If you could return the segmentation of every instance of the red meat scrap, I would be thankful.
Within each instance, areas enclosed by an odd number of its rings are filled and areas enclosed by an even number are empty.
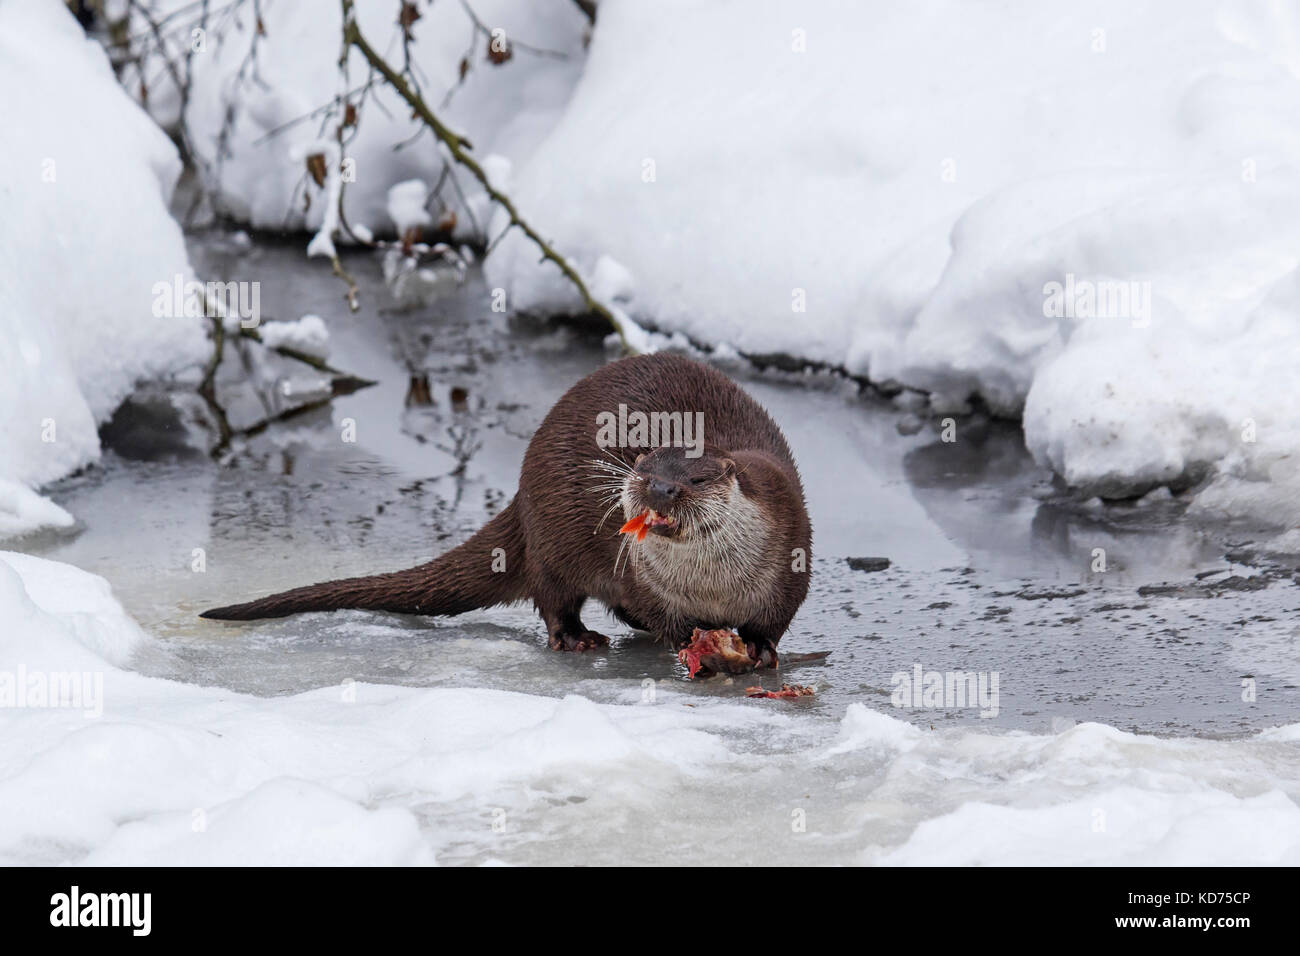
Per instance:
[[[760,699],[794,699],[812,696],[816,693],[813,687],[800,685],[783,684],[779,691],[769,691],[762,687],[750,687],[746,689],[746,697]]]
[[[687,667],[693,679],[698,675],[707,676],[717,673],[744,673],[754,670],[757,662],[750,656],[745,643],[736,633],[725,628],[706,631],[696,627],[689,643],[679,651],[678,657]]]

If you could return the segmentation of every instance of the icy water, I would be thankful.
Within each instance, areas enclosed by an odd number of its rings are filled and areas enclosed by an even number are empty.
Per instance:
[[[103,463],[54,487],[53,498],[80,518],[75,532],[25,541],[22,549],[104,575],[128,611],[158,640],[134,665],[145,674],[269,697],[356,683],[508,691],[543,699],[577,695],[615,709],[510,698],[520,715],[505,754],[485,756],[499,741],[466,742],[442,756],[460,769],[498,758],[518,771],[466,776],[462,790],[408,800],[445,861],[580,862],[691,861],[944,861],[926,842],[997,822],[998,805],[1020,800],[1047,852],[1060,846],[1052,814],[1080,814],[1082,833],[1100,788],[1140,826],[1145,813],[1172,829],[1202,813],[1292,810],[1299,776],[1293,734],[1236,739],[1300,716],[1299,589],[1293,568],[1254,556],[1250,529],[1192,528],[1174,500],[1108,506],[1070,501],[1027,456],[1014,425],[960,419],[952,442],[939,428],[839,377],[725,366],[785,428],[802,470],[815,531],[812,593],[781,646],[783,652],[831,651],[825,662],[782,668],[781,679],[815,687],[817,696],[795,702],[744,699],[747,685],[779,686],[772,676],[692,682],[670,653],[588,606],[587,624],[615,638],[609,651],[575,656],[546,650],[542,625],[527,605],[433,621],[356,612],[236,625],[198,620],[198,610],[321,579],[411,566],[460,542],[512,497],[527,440],[556,397],[609,357],[598,333],[536,326],[492,313],[479,275],[428,309],[397,311],[370,256],[348,260],[362,287],[362,311],[351,316],[326,265],[306,262],[299,243],[239,245],[219,236],[193,239],[192,254],[202,276],[261,279],[263,316],[290,319],[316,312],[330,325],[334,365],[380,383],[251,440],[223,465],[182,448],[177,427],[137,413],[114,422]],[[928,671],[997,674],[996,716],[975,706],[892,707],[895,674]],[[595,769],[576,771],[568,755],[540,761],[566,733],[597,754]],[[1161,774],[1186,781],[1201,803],[1170,805],[1166,788],[1142,789]],[[433,405],[406,407],[411,374],[427,374]],[[951,862],[996,862],[998,853],[965,844]],[[512,827],[484,830],[496,805],[514,813]],[[791,842],[791,817],[812,807],[814,821]],[[697,819],[704,805],[734,807],[726,821]],[[1146,741],[1109,730],[1203,740]],[[355,422],[356,442],[340,439],[345,421]],[[202,549],[207,570],[192,571],[195,549]],[[712,846],[717,831],[735,836],[724,848]]]

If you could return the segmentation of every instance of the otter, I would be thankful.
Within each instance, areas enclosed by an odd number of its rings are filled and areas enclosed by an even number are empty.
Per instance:
[[[784,435],[762,406],[720,371],[677,354],[658,353],[613,361],[573,385],[547,414],[526,450],[516,497],[471,538],[429,563],[397,572],[325,582],[202,613],[205,619],[246,620],[349,608],[441,616],[531,599],[546,626],[551,649],[583,652],[608,645],[608,637],[585,627],[580,612],[589,597],[604,603],[620,621],[678,648],[688,643],[694,630],[732,629],[740,636],[755,667],[777,667],[777,645],[807,595],[811,562],[811,527],[798,471]],[[614,414],[690,413],[704,431],[692,441],[645,446],[634,431],[613,447],[600,423]]]

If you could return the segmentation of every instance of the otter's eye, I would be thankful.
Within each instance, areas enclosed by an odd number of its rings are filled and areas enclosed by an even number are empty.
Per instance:
[[[695,476],[690,479],[692,485],[701,485],[707,483],[713,479],[707,476]]]

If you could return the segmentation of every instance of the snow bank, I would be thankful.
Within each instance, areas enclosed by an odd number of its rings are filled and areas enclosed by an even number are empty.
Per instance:
[[[1099,788],[1087,797],[1042,807],[1012,807],[970,802],[939,818],[924,821],[904,846],[870,859],[882,865],[965,866],[1033,866],[1082,865],[1135,866],[1294,865],[1300,845],[1300,823],[1295,804],[1280,790],[1244,799],[1221,792],[1157,793],[1128,786]]]
[[[193,319],[153,317],[154,284],[191,273],[180,230],[168,214],[166,202],[181,168],[174,147],[121,90],[100,47],[87,39],[64,5],[42,0],[11,0],[0,5],[0,88],[24,93],[8,96],[0,132],[0,426],[0,538],[72,522],[64,512],[28,491],[94,460],[99,452],[97,429],[140,379],[159,378],[201,358],[204,330]]]
[[[224,213],[259,228],[318,230],[326,209],[325,193],[306,176],[305,157],[331,146],[340,117],[327,120],[322,111],[340,92],[341,5],[335,0],[306,4],[263,4],[260,27],[248,3],[233,17],[214,17],[206,35],[194,36],[200,11],[185,0],[159,0],[148,5],[165,23],[169,54],[182,63],[184,51],[197,43],[204,48],[191,56],[192,84],[185,122],[199,161],[219,190],[218,203]],[[469,138],[480,161],[496,152],[510,158],[527,155],[553,124],[581,70],[586,20],[572,0],[477,0],[471,5],[483,27],[511,45],[511,57],[499,65],[488,60],[489,36],[477,30],[460,3],[421,4],[409,51],[426,101],[450,127]],[[488,213],[483,192],[464,170],[455,170],[456,183],[440,182],[445,164],[428,131],[411,141],[422,128],[404,102],[379,79],[360,107],[360,122],[347,141],[346,153],[355,163],[355,179],[345,184],[345,209],[348,222],[376,233],[394,231],[386,201],[389,188],[402,181],[419,180],[457,214],[459,234],[482,237]],[[393,4],[357,3],[355,12],[365,37],[391,63],[401,66],[403,52]],[[149,110],[168,127],[178,120],[179,99],[159,56],[147,60]],[[355,49],[348,60],[354,101],[370,69]],[[122,79],[139,99],[139,74],[129,68]],[[148,24],[137,18],[135,31],[149,33]]]
[[[1287,865],[1300,860],[1300,810],[1288,794],[1295,780],[1252,776],[1271,755],[1290,762],[1296,755],[1259,739],[1229,743],[1193,739],[1167,740],[1127,733],[1102,724],[1084,723],[1047,737],[1018,733],[1000,736],[963,732],[921,733],[910,727],[903,736],[877,714],[869,719],[853,704],[843,720],[842,740],[859,750],[892,746],[897,751],[886,778],[874,795],[884,806],[935,784],[941,767],[960,768],[961,783],[953,784],[899,845],[867,847],[862,861],[884,865]]]
[[[0,653],[5,670],[10,671],[27,660],[38,667],[58,670],[101,669],[106,665],[122,665],[148,639],[112,596],[108,581],[68,565],[7,551],[0,551],[0,617],[4,638]]]
[[[1300,262],[1300,46],[1300,16],[1287,6],[1216,2],[1023,6],[1012,15],[1003,7],[937,0],[899,6],[749,0],[647,3],[603,2],[586,69],[563,117],[532,157],[515,167],[515,197],[588,274],[605,255],[627,270],[628,312],[663,328],[752,353],[782,352],[929,390],[937,411],[963,410],[974,395],[1003,414],[1025,414],[1026,441],[1036,456],[1075,484],[1112,496],[1217,475],[1200,508],[1300,522],[1294,458],[1300,379],[1291,373],[1300,344],[1294,271]],[[576,305],[572,289],[513,235],[486,262],[490,284],[507,288],[514,308],[563,313]]]
[[[342,864],[378,865],[447,862],[590,863],[737,862],[1293,864],[1300,862],[1300,810],[1285,794],[1300,789],[1300,724],[1237,741],[1163,740],[1087,723],[1053,735],[922,729],[853,704],[837,723],[759,701],[715,701],[663,687],[648,701],[634,682],[621,705],[487,689],[394,687],[349,682],[287,697],[260,697],[146,677],[124,669],[135,654],[170,652],[130,622],[101,579],[56,562],[0,551],[0,862],[175,865]],[[58,706],[34,698],[35,683],[84,674],[98,680],[98,707]],[[25,676],[19,701],[11,694],[17,674]],[[797,812],[807,829],[791,829]]]
[[[76,522],[67,511],[21,484],[5,478],[0,478],[0,540],[21,535],[42,527],[69,527]]]

